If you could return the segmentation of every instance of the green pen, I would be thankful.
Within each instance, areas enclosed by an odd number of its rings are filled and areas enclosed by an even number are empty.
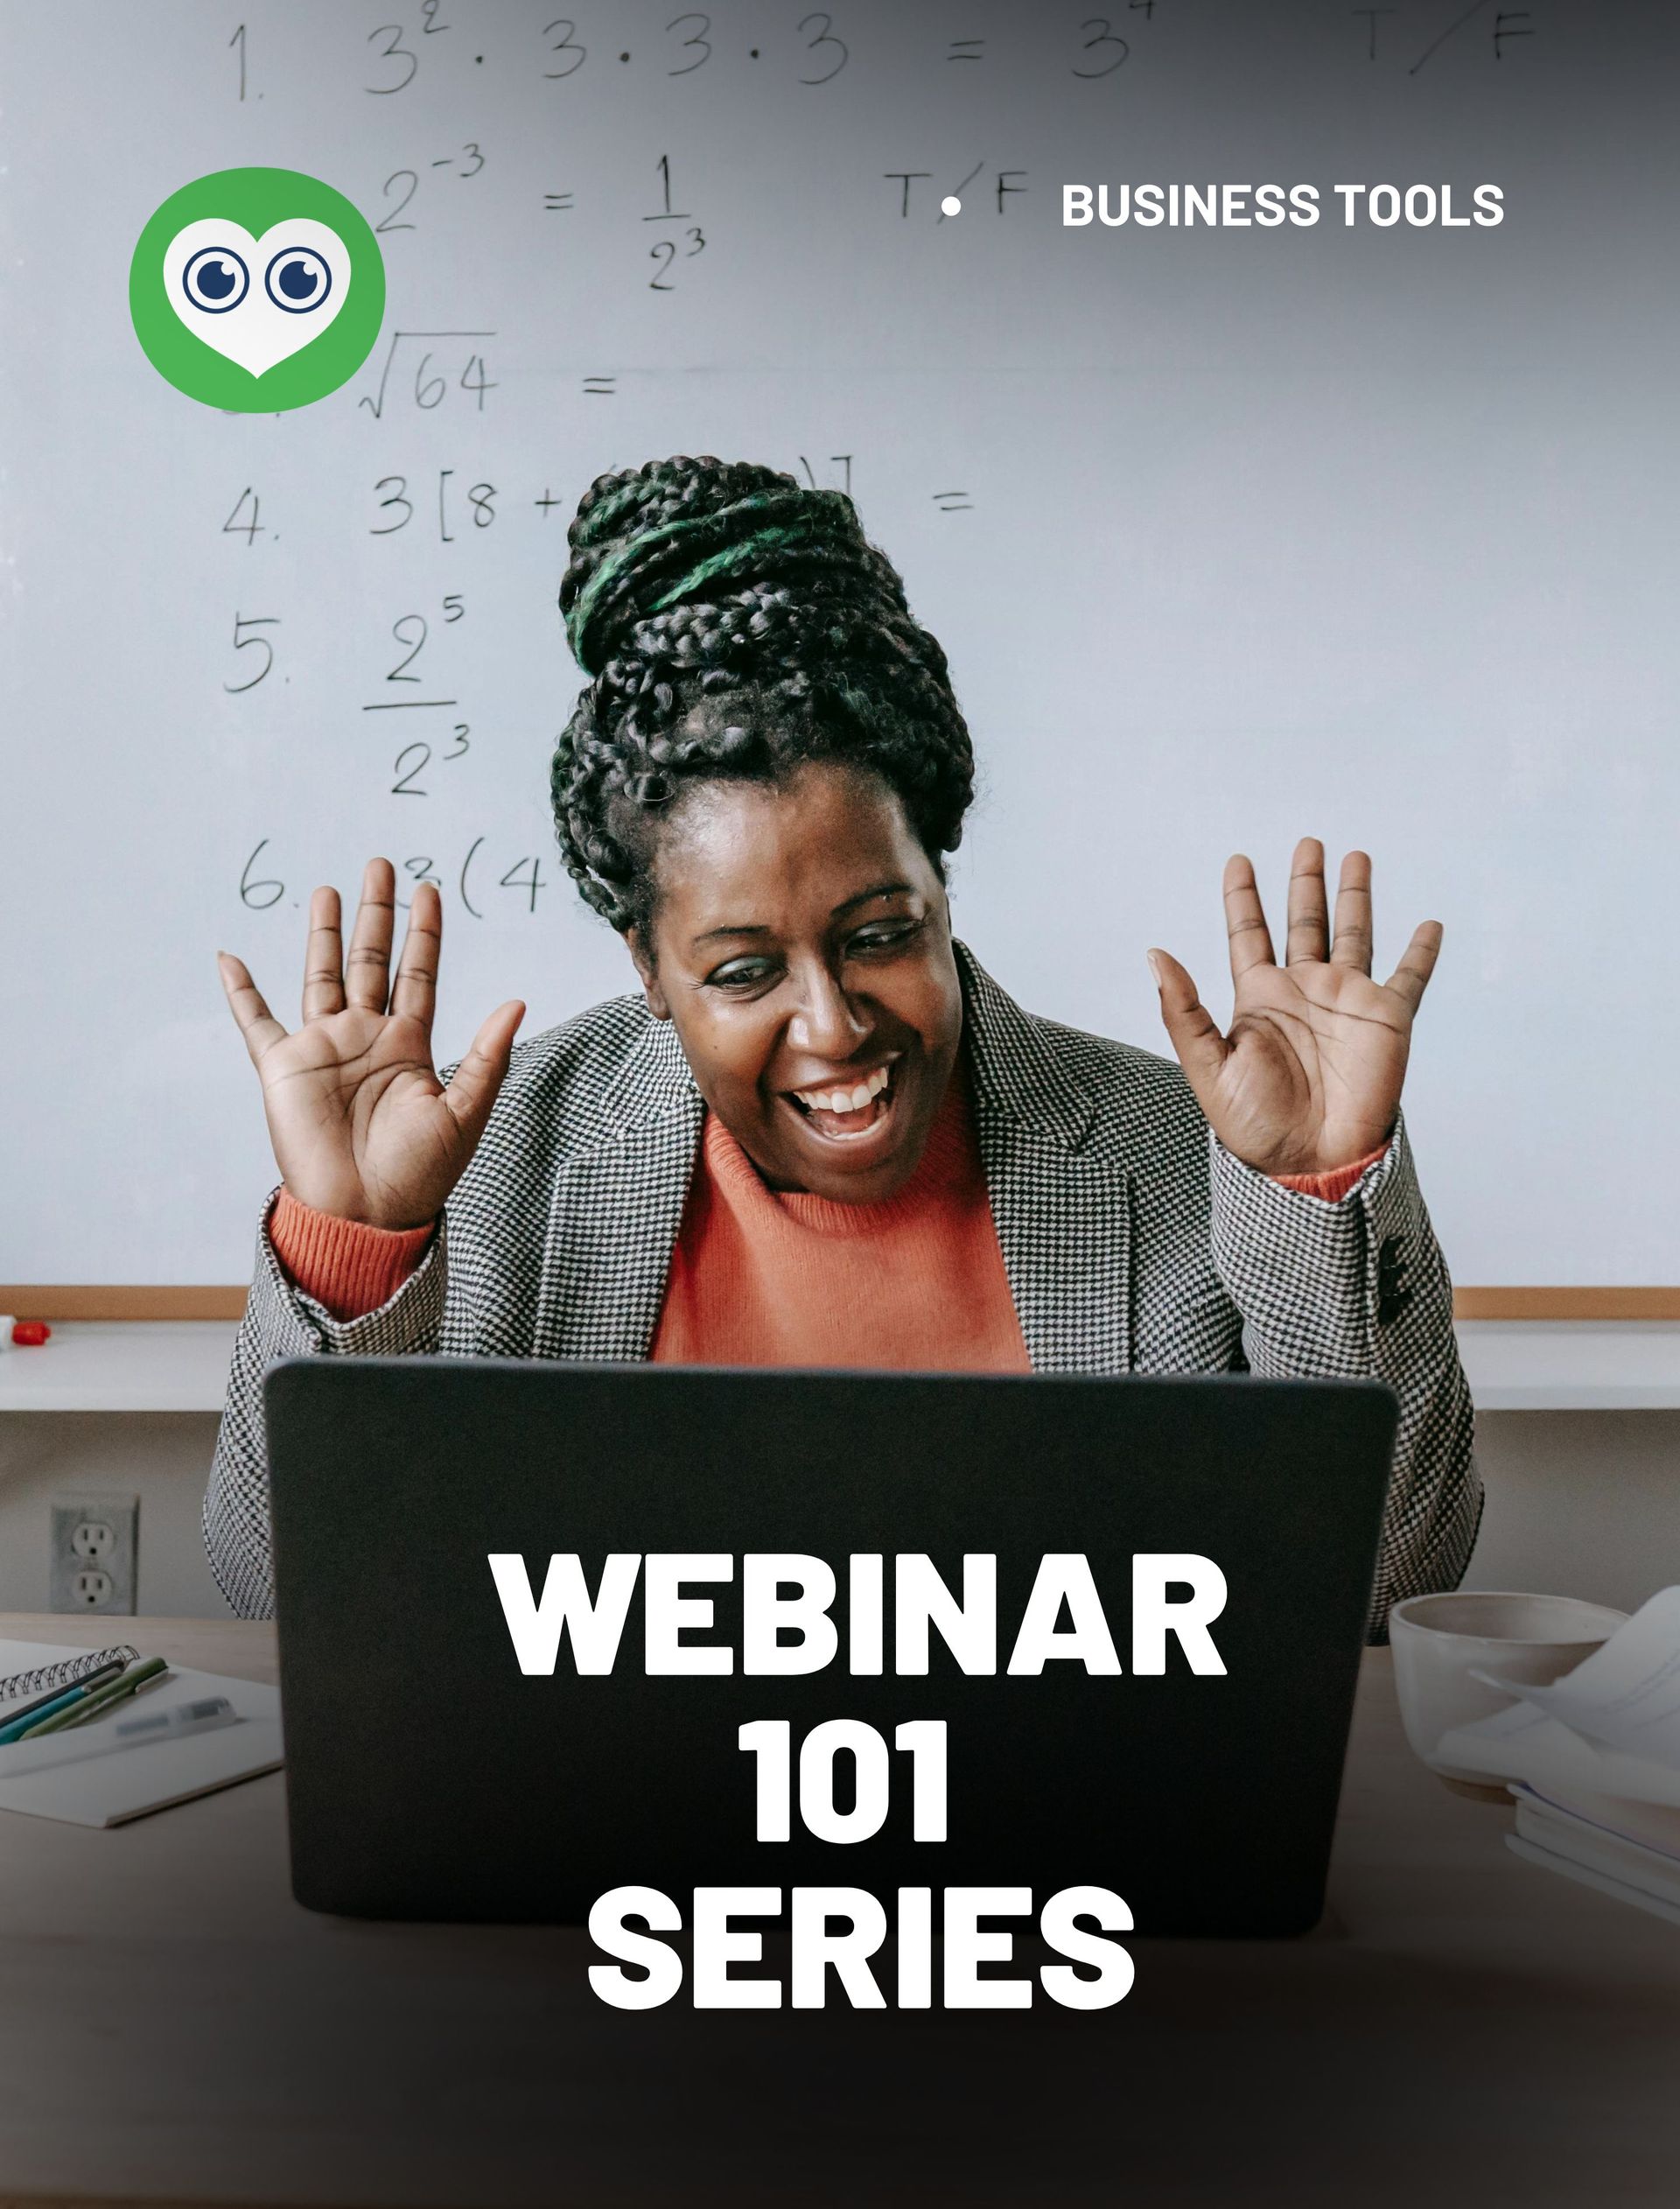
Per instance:
[[[134,1665],[118,1679],[69,1708],[43,1719],[18,1737],[21,1740],[34,1739],[86,1722],[104,1714],[113,1704],[124,1699],[167,1669],[167,1660],[154,1657]]]
[[[130,1659],[116,1658],[94,1668],[74,1681],[49,1691],[18,1710],[9,1712],[0,1706],[0,1746],[12,1743],[40,1720],[86,1700],[100,1688],[114,1684]]]

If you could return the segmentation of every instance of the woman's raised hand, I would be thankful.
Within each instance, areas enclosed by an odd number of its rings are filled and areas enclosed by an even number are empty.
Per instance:
[[[387,1228],[411,1228],[433,1221],[470,1160],[508,1069],[513,1040],[525,1009],[518,1000],[504,1003],[485,1020],[445,1090],[434,1070],[430,1041],[442,927],[442,902],[436,886],[421,882],[415,892],[395,981],[388,977],[395,911],[395,873],[388,860],[369,861],[347,957],[342,947],[340,894],[331,887],[318,888],[312,898],[300,1027],[289,1034],[272,1014],[243,963],[228,953],[218,954],[223,987],[262,1084],[264,1107],[276,1158],[288,1191],[301,1203],[345,1218]]]
[[[1321,843],[1305,838],[1295,849],[1289,887],[1286,961],[1278,965],[1250,861],[1237,854],[1225,866],[1223,890],[1235,1000],[1228,1034],[1222,1034],[1184,967],[1164,950],[1149,953],[1169,1037],[1206,1117],[1227,1151],[1272,1175],[1313,1174],[1350,1164],[1380,1146],[1392,1131],[1408,1055],[1412,1022],[1438,957],[1443,931],[1438,922],[1421,922],[1386,985],[1373,980],[1370,859],[1356,850],[1342,860],[1331,944]]]

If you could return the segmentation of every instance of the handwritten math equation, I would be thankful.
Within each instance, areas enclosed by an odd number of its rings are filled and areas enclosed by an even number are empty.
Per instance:
[[[428,880],[455,894],[465,914],[481,921],[489,911],[536,914],[541,892],[555,880],[553,861],[542,853],[497,852],[485,835],[461,838],[443,854],[424,801],[471,799],[472,767],[488,736],[469,698],[454,635],[458,624],[469,635],[474,597],[470,571],[462,572],[463,587],[429,597],[416,591],[395,615],[365,621],[356,657],[368,671],[355,710],[369,740],[356,747],[374,790],[395,800],[417,801],[412,817],[416,851],[396,864],[408,885]],[[358,525],[368,537],[466,548],[494,531],[560,529],[576,505],[576,493],[511,474],[502,480],[437,463],[369,479]],[[220,689],[234,715],[238,701],[274,696],[290,683],[287,614],[269,600],[246,596],[242,586],[221,618]],[[241,904],[256,911],[302,899],[266,837],[242,859],[236,889]],[[403,333],[410,343],[433,342],[414,371],[422,395],[438,384],[470,393],[473,406],[499,387],[475,351],[476,376],[436,348],[439,333]],[[258,483],[242,485],[220,525],[220,534],[247,551],[278,539],[273,500]],[[793,455],[781,463],[812,487],[853,491],[854,452]],[[967,488],[938,487],[925,494],[931,510],[942,515],[970,513],[976,502]],[[460,341],[494,340],[494,331],[456,333]],[[615,377],[584,378],[610,396]]]
[[[512,158],[476,103],[453,129],[435,123],[464,93],[504,94],[536,84],[557,123],[584,111],[606,82],[739,83],[820,104],[878,80],[883,55],[952,86],[1063,80],[1071,103],[1118,100],[1164,59],[1175,26],[1196,20],[1199,0],[1116,0],[1104,11],[1027,0],[1010,12],[953,0],[942,11],[849,4],[760,11],[750,32],[724,10],[501,9],[478,0],[373,0],[366,14],[344,8],[334,18],[338,53],[361,106],[402,118],[389,150],[363,176],[368,221],[394,266],[411,240],[423,253],[445,211],[502,190]],[[424,317],[394,316],[346,402],[379,453],[348,492],[344,524],[372,542],[428,547],[429,584],[416,586],[410,562],[393,560],[391,596],[343,609],[340,643],[358,674],[344,712],[356,725],[355,771],[392,815],[401,880],[438,881],[472,918],[538,912],[558,862],[459,825],[493,813],[486,773],[511,736],[474,698],[472,637],[496,583],[479,546],[528,548],[558,570],[576,490],[541,476],[515,428],[531,393],[510,392],[494,314]],[[527,235],[564,240],[605,216],[634,236],[634,281],[645,293],[678,298],[720,263],[710,211],[678,133],[610,183],[565,163],[566,130],[556,127],[536,175],[520,166]],[[207,612],[209,664],[224,722],[262,728],[305,656],[303,638],[318,609],[287,599],[260,557],[296,513],[291,487],[233,477],[220,490],[214,520],[234,563],[225,602]],[[1320,48],[1341,67],[1431,79],[1448,62],[1505,69],[1535,45],[1536,11],[1487,0],[1379,0],[1323,12]],[[1004,144],[986,150],[976,129],[970,159],[923,162],[874,152],[861,185],[882,224],[946,224],[961,214],[1005,222],[1035,208],[1033,179]],[[297,64],[291,13],[255,11],[206,47],[235,103],[262,101]],[[251,911],[300,901],[300,858],[252,826],[230,883]],[[592,410],[639,390],[640,366],[610,357],[564,372]],[[854,493],[855,451],[811,451],[779,460],[808,485]],[[954,531],[977,504],[973,478],[930,480],[915,494]],[[484,438],[503,439],[504,468],[486,457]]]
[[[610,8],[521,25],[510,37],[507,20],[476,0],[422,0],[367,32],[361,48],[361,91],[370,98],[399,100],[440,75],[453,84],[480,73],[504,81],[533,76],[582,94],[607,75],[708,81],[724,70],[815,90],[843,81],[855,58],[879,48],[883,22],[890,23],[900,64],[970,74],[1018,70],[1030,59],[1071,80],[1098,84],[1124,75],[1150,53],[1151,26],[1193,11],[1196,0],[1114,0],[1107,14],[1022,2],[1004,31],[952,36],[956,11],[937,27],[920,10],[808,10],[791,5],[775,32],[742,32],[721,13],[687,10],[640,25],[634,36],[612,29]],[[1481,0],[1381,0],[1326,11],[1322,34],[1326,53],[1419,75],[1452,49],[1497,65],[1536,37],[1540,10]],[[263,98],[264,42],[281,45],[284,33],[241,21],[228,39],[234,94],[240,102]]]

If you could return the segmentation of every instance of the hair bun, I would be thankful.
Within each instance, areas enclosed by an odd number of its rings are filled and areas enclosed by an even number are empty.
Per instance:
[[[571,556],[558,599],[572,653],[586,675],[598,676],[636,622],[684,601],[706,599],[752,585],[799,585],[814,596],[824,593],[826,582],[855,593],[861,579],[896,613],[906,610],[901,584],[891,564],[865,540],[851,499],[839,491],[807,488],[790,474],[757,464],[680,455],[597,478],[580,502],[568,533]]]

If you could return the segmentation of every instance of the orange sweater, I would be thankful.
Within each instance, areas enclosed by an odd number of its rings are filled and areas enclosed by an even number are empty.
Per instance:
[[[845,1205],[806,1194],[774,1192],[717,1116],[709,1112],[649,1357],[659,1363],[1025,1371],[1031,1370],[996,1236],[966,1085],[961,1072],[950,1085],[916,1171],[895,1198],[867,1205]],[[394,1294],[423,1255],[434,1228],[393,1231],[343,1220],[302,1205],[282,1189],[269,1224],[275,1252],[296,1284],[341,1321],[375,1310]],[[1338,1202],[1384,1154],[1388,1146],[1328,1175],[1276,1177],[1305,1195]]]
[[[948,1088],[917,1168],[896,1196],[872,1204],[844,1204],[808,1194],[774,1192],[716,1114],[709,1114],[649,1357],[660,1363],[1026,1372],[1031,1369],[996,1235],[964,1079],[959,1072]]]

